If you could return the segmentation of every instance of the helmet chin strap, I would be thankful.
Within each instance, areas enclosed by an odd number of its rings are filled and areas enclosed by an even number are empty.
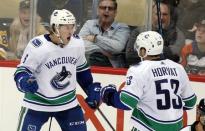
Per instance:
[[[72,35],[74,34],[72,33],[68,35],[70,36],[67,37],[67,42],[63,42],[63,40],[60,35],[59,28],[58,30],[59,25],[54,25],[54,23],[51,27],[50,31],[49,29],[50,34],[52,34],[56,37],[54,38],[58,40],[52,40],[54,44],[58,45],[63,48],[66,44],[67,46],[67,44],[70,40]],[[73,33],[74,31],[75,31],[74,29]]]
[[[142,56],[139,55],[139,56],[142,62],[143,60],[144,62],[144,58],[146,57]]]

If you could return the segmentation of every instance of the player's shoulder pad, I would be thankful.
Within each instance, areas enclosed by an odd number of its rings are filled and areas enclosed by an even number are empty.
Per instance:
[[[73,37],[77,39],[80,39],[80,36],[77,34],[73,34]]]
[[[31,42],[34,47],[40,47],[41,46],[43,42],[38,38],[34,38]]]

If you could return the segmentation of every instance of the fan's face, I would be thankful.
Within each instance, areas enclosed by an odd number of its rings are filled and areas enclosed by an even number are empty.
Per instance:
[[[170,12],[168,6],[165,4],[161,3],[160,6],[161,16],[162,28],[165,29],[170,25]],[[156,4],[153,8],[152,21],[152,26],[155,28],[159,27],[158,26],[158,19],[157,12],[157,8]]]
[[[20,9],[19,13],[19,17],[21,22],[24,27],[25,27],[29,26],[30,18],[30,10],[28,9]]]
[[[99,5],[98,10],[98,15],[101,23],[112,23],[114,21],[117,11],[116,12],[116,7],[115,7],[113,2],[110,0],[106,0],[102,1]]]
[[[201,115],[203,116],[200,116],[200,121],[203,126],[205,126],[205,115]]]
[[[199,26],[198,28],[197,26],[196,35],[195,33],[195,38],[198,43],[204,43],[205,45],[205,26]]]

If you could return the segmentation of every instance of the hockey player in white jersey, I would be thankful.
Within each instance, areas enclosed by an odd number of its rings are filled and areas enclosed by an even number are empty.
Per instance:
[[[128,70],[126,77],[126,83],[124,87],[121,91],[117,91],[115,85],[109,85],[101,89],[101,93],[102,101],[108,105],[117,108],[127,110],[133,110],[131,118],[131,122],[133,126],[132,131],[179,131],[183,125],[182,121],[183,117],[183,110],[189,109],[193,108],[196,102],[196,96],[191,87],[189,81],[188,77],[183,67],[179,64],[167,59],[161,59],[160,56],[163,50],[164,41],[159,33],[152,31],[143,32],[138,35],[135,45],[135,48],[142,60],[141,62],[135,65],[131,66]]]
[[[20,114],[18,127],[17,131],[39,131],[44,123],[47,122],[50,117],[54,117],[57,121],[63,131],[87,131],[86,124],[82,110],[76,97],[76,87],[78,82],[79,84],[88,95],[86,101],[90,107],[95,108],[98,106],[100,97],[92,95],[94,91],[100,91],[92,89],[96,88],[100,88],[100,83],[93,83],[93,79],[85,57],[85,52],[83,40],[76,35],[74,35],[76,20],[72,13],[67,10],[64,9],[60,10],[56,10],[52,13],[50,23],[51,27],[50,34],[41,35],[33,38],[28,44],[25,50],[20,63],[17,67],[17,69],[14,75],[14,79],[19,90],[25,93],[23,104]]]

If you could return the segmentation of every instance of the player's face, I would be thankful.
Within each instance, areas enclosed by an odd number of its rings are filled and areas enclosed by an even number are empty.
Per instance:
[[[30,10],[28,9],[20,9],[19,14],[19,18],[21,22],[21,23],[24,27],[28,27],[29,26],[30,16]]]
[[[170,24],[170,12],[168,6],[165,4],[160,4],[161,17],[162,27],[164,29],[166,29]],[[152,24],[154,28],[157,28],[158,26],[158,21],[157,10],[157,6],[155,5],[153,9],[152,20]]]
[[[67,44],[69,42],[70,38],[73,34],[74,32],[75,26],[70,24],[66,24],[68,25],[60,25],[59,28],[59,33],[62,40],[64,44]]]
[[[116,15],[117,11],[115,7],[113,2],[110,0],[106,0],[102,1],[99,5],[98,10],[99,19],[100,21],[100,24],[111,24],[113,22]]]
[[[199,26],[198,28],[197,26],[196,35],[195,33],[195,38],[198,43],[205,44],[205,26]]]

